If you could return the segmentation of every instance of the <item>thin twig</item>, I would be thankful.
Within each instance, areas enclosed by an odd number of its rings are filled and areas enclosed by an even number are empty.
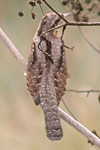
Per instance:
[[[59,108],[58,107],[59,111],[59,114],[62,119],[73,127],[83,135],[90,141],[98,147],[100,148],[100,139],[96,136],[90,131],[81,124],[66,113],[62,110]],[[0,36],[2,40],[3,40],[5,44],[13,55],[21,65],[24,70],[26,70],[26,64],[27,64],[25,60],[18,51],[13,44],[9,39],[6,34],[1,30],[3,29],[0,29]],[[19,56],[21,57],[16,57]]]
[[[0,36],[3,41],[13,55],[22,66],[22,67],[24,70],[25,72],[27,64],[23,56],[22,56],[14,45],[11,41],[3,31],[0,27]]]
[[[53,28],[48,30],[47,31],[42,33],[42,34],[52,31],[52,30],[60,28],[66,26],[64,25],[77,26],[100,26],[100,22],[91,22],[93,23],[89,22],[80,22],[74,23],[70,23],[62,16],[49,4],[46,0],[42,0],[49,8],[59,16],[63,19],[61,20],[63,20],[68,24],[64,24]],[[81,29],[80,30],[80,31],[82,34],[84,38],[93,49],[98,53],[100,53],[100,50],[99,50],[90,42]]]
[[[64,25],[75,26],[100,26],[100,22],[69,22]]]
[[[45,14],[41,5],[40,3],[39,6],[43,15],[45,15]]]
[[[65,26],[100,26],[100,22],[67,22],[69,23],[65,23],[61,25],[59,25],[48,30],[44,32],[42,32],[41,36],[46,33],[50,32],[56,29],[58,29]]]
[[[74,119],[78,121],[74,115],[71,111],[69,107],[65,101],[64,100],[63,98],[62,101],[65,107],[70,114]]]
[[[100,90],[79,90],[69,89],[65,91],[69,92],[82,93],[94,93],[92,92],[96,93],[100,93]]]
[[[48,7],[60,17],[67,23],[69,22],[61,15],[49,4],[46,0],[42,0]]]
[[[66,92],[70,92],[79,93],[86,93],[86,97],[88,97],[90,93],[100,93],[100,90],[78,90],[68,89],[70,90],[66,90]]]
[[[94,23],[88,22],[82,22],[70,23],[61,15],[59,15],[61,14],[57,12],[46,0],[42,0],[48,7],[60,17],[63,19],[61,20],[63,20],[67,23],[65,25],[79,26],[98,26],[99,25],[100,27],[100,22],[92,22]]]
[[[44,51],[41,46],[41,43],[43,39],[42,40],[42,36],[41,35],[41,39],[38,45],[38,49],[46,56],[49,58],[52,63],[53,63],[53,61],[51,55]]]
[[[100,50],[95,47],[86,36],[80,27],[79,28],[79,29],[81,33],[84,38],[93,49],[98,53],[100,53]]]
[[[71,50],[72,52],[74,48],[74,46],[70,47],[65,45],[62,46],[64,47]]]

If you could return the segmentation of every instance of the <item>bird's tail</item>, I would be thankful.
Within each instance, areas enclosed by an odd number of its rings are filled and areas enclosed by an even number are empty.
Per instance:
[[[46,78],[48,79],[44,79],[44,82],[43,80],[40,94],[40,102],[41,100],[40,104],[44,113],[45,123],[46,129],[46,133],[48,138],[53,141],[53,140],[57,141],[55,140],[60,140],[63,136],[63,131],[61,125],[58,111],[57,102],[56,94],[55,92],[54,85],[52,85],[52,83],[50,79],[51,78]]]

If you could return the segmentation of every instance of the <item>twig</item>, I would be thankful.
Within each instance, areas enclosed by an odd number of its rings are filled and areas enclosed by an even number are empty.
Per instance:
[[[74,46],[70,47],[69,47],[65,45],[62,46],[64,47],[71,50],[72,52],[74,48]]]
[[[62,110],[59,108],[60,117],[66,122],[76,129],[78,131],[83,135],[86,137],[88,138],[86,139],[90,139],[91,142],[100,148],[100,139],[96,136],[90,131],[80,123],[74,119]]]
[[[62,26],[66,25],[73,26],[100,26],[100,22],[69,22],[65,24]]]
[[[71,111],[69,107],[65,101],[64,100],[63,98],[62,101],[65,107],[70,114],[74,119],[78,121],[74,115]]]
[[[92,92],[96,93],[100,93],[100,90],[79,90],[69,89],[67,90],[66,91],[66,92],[70,92],[81,93],[94,93]]]
[[[59,111],[59,114],[61,118],[73,127],[82,134],[86,137],[88,137],[86,138],[92,142],[92,143],[96,145],[100,148],[100,139],[96,136],[90,131],[81,124],[66,113],[62,110],[59,108],[58,107]],[[3,40],[5,44],[13,55],[21,65],[24,70],[26,70],[26,64],[27,64],[26,62],[21,55],[21,53],[19,56],[19,53],[13,44],[8,38],[2,30],[1,28],[0,31],[0,36]],[[17,57],[20,56],[22,57]]]
[[[94,93],[92,92],[96,93],[100,93],[100,90],[78,90],[68,89],[70,90],[66,90],[66,92],[70,92],[81,93],[86,93],[86,97],[88,97],[90,93]]]
[[[63,19],[61,20],[63,20],[67,23],[64,25],[77,26],[98,26],[99,25],[100,27],[100,22],[92,22],[94,23],[86,22],[82,22],[70,23],[61,15],[59,15],[61,14],[57,12],[46,0],[42,0],[48,7],[60,17]]]
[[[69,22],[61,15],[49,4],[46,0],[42,0],[48,7],[60,17],[67,23]]]
[[[80,26],[78,27],[83,26],[100,26],[100,22],[82,22],[70,23],[61,15],[45,0],[42,0],[50,9],[63,19],[66,23],[66,24],[61,25],[50,29],[45,32],[44,31],[41,35],[48,32],[52,31],[52,30],[60,28],[66,26],[64,25],[68,26],[66,25],[75,26]],[[81,32],[84,38],[93,49],[98,53],[100,53],[100,49],[99,51],[88,39],[82,31],[80,27],[80,32]]]
[[[43,39],[42,38],[44,37],[41,36],[41,40],[40,41],[38,45],[38,49],[46,56],[50,59],[50,60],[53,65],[53,61],[51,55],[46,52],[42,49],[41,44],[42,40],[45,40]]]
[[[67,22],[69,23],[65,23],[61,25],[59,25],[48,30],[44,32],[42,32],[41,36],[46,33],[50,32],[56,29],[58,29],[65,26],[100,26],[100,22],[87,22],[89,23],[85,22],[87,23],[83,22]]]
[[[79,29],[84,38],[93,49],[98,53],[100,53],[100,50],[95,47],[86,36],[80,27],[79,28]]]
[[[24,70],[25,72],[27,64],[25,60],[21,54],[19,52],[11,41],[3,31],[0,27],[0,36],[3,41],[8,48],[12,54],[22,66],[22,67]]]
[[[39,6],[43,15],[45,15],[45,14],[41,5],[40,3]]]

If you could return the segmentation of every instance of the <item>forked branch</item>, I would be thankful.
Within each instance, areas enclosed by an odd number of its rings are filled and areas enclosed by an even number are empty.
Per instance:
[[[100,93],[100,90],[92,90],[94,89],[88,90],[79,90],[70,89],[66,90],[66,92],[70,92],[79,93],[86,93],[87,98],[89,94],[92,93]]]
[[[70,25],[71,26],[78,26],[80,28],[80,32],[81,32],[84,38],[93,49],[98,53],[100,53],[100,50],[95,47],[86,36],[81,29],[80,26],[100,26],[100,22],[78,22],[70,23],[62,16],[45,0],[42,0],[47,6],[49,8],[59,16],[63,19],[61,20],[64,20],[65,24],[59,26],[51,29],[45,32],[49,32],[53,30],[58,28],[63,27],[66,25],[66,26]],[[67,6],[67,2],[73,4],[69,1],[64,1],[66,4]],[[76,1],[75,3],[79,4],[79,6],[81,6],[79,0],[78,3]],[[75,16],[74,14],[74,18],[75,20]],[[79,9],[82,7],[77,8]],[[74,1],[72,2],[74,3]],[[80,10],[79,12],[81,12]],[[97,4],[98,6],[98,3]],[[73,8],[73,5],[72,6]]]

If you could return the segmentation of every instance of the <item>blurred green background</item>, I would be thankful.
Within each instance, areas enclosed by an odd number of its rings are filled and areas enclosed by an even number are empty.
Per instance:
[[[96,148],[87,143],[87,139],[66,123],[62,120],[63,131],[64,129],[64,135],[63,139],[57,142],[52,142],[48,140],[45,134],[45,131],[43,114],[40,108],[35,105],[31,97],[27,91],[26,82],[23,70],[16,60],[8,50],[0,38],[0,150],[42,150],[59,150],[63,149],[72,150],[93,150]],[[75,47],[73,52],[66,49],[67,57],[67,64],[69,76],[70,76],[67,81],[67,89],[85,90],[88,89],[100,89],[100,54],[97,54],[87,43],[82,36],[77,27],[68,27],[65,32],[64,38],[66,45],[70,47],[74,46]],[[20,18],[18,15],[18,11],[21,9],[21,5],[24,0],[8,0],[0,0],[0,25],[10,39],[25,58],[27,61],[27,59],[31,45],[32,39],[35,33],[40,20],[43,15],[39,7],[35,7],[34,11],[36,14],[36,19],[33,21],[30,14],[31,8],[26,1],[23,8],[24,12],[24,17]],[[81,123],[91,130],[95,129],[100,136],[100,105],[98,101],[98,93],[91,93],[87,98],[85,94],[70,93],[66,92],[64,98],[67,103],[74,114],[78,119]],[[100,46],[100,27],[84,27],[84,31],[87,35],[90,40],[98,47]],[[60,0],[47,0],[58,12],[69,12],[61,5]],[[43,5],[43,9],[45,13],[51,12],[50,9]],[[61,102],[60,106],[63,110],[67,111]],[[68,19],[72,20],[70,16]]]

